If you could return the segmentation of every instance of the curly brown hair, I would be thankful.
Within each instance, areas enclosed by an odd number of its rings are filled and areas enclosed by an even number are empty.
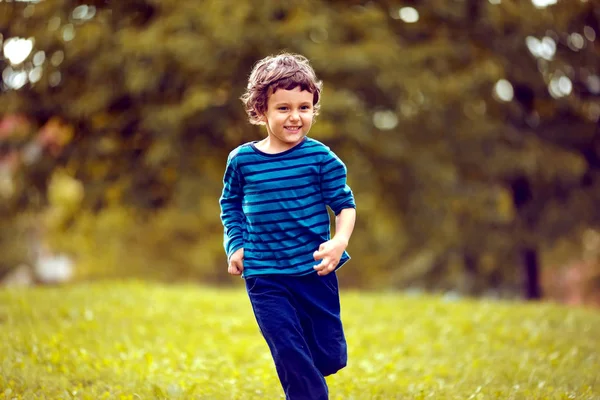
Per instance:
[[[275,56],[270,55],[257,62],[254,66],[250,75],[246,91],[241,97],[251,124],[259,125],[264,123],[261,118],[267,111],[268,97],[278,89],[291,90],[299,86],[301,90],[305,90],[313,94],[313,102],[314,116],[318,115],[320,107],[319,103],[322,89],[322,81],[318,80],[314,71],[307,58],[301,55],[288,53],[282,53]]]

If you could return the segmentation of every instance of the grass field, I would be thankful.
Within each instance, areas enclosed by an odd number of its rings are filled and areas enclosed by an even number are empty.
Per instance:
[[[166,286],[133,282],[70,286],[66,287],[0,291],[0,399],[275,399],[283,397],[268,350],[256,326],[245,291],[214,289],[189,285]],[[328,380],[332,399],[600,399],[600,312],[545,304],[469,301],[449,301],[429,296],[409,297],[394,294],[343,292],[342,309],[349,346],[349,366]]]

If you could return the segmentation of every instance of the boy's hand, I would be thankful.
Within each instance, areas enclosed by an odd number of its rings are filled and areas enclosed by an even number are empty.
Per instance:
[[[342,255],[348,244],[348,241],[343,239],[338,239],[334,238],[321,244],[318,251],[315,251],[313,255],[315,260],[322,260],[320,264],[314,266],[314,269],[318,271],[318,275],[324,276],[335,270],[335,269],[339,262]]]
[[[243,264],[244,254],[244,249],[240,248],[234,252],[231,256],[229,260],[228,270],[229,274],[234,275],[241,275],[244,268]]]

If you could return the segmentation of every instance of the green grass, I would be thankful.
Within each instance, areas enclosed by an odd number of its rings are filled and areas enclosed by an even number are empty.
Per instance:
[[[244,290],[213,289],[194,286],[168,286],[128,282],[0,291],[0,399],[247,399],[270,399],[283,398],[270,356],[253,318]],[[600,312],[566,308],[555,305],[472,301],[445,301],[441,298],[350,292],[342,292],[342,309],[349,346],[349,366],[328,380],[332,399],[596,399],[600,399]]]

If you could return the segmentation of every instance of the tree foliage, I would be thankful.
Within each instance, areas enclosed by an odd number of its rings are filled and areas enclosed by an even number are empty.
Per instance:
[[[247,123],[239,99],[254,61],[284,50],[306,54],[325,83],[322,112],[310,134],[332,146],[348,165],[360,212],[351,248],[354,261],[345,279],[352,283],[408,285],[471,291],[490,287],[516,288],[523,281],[522,270],[537,282],[538,253],[564,237],[572,238],[599,223],[600,163],[598,121],[600,116],[599,1],[565,2],[538,10],[532,2],[502,1],[499,5],[481,1],[411,1],[419,21],[407,23],[405,4],[394,1],[369,2],[307,1],[302,3],[207,1],[201,6],[190,2],[138,0],[129,2],[47,0],[36,4],[0,3],[0,31],[5,41],[10,37],[35,38],[32,56],[16,67],[0,60],[3,71],[34,70],[33,55],[42,50],[46,56],[40,81],[11,91],[5,80],[1,106],[6,115],[27,115],[34,127],[45,127],[51,140],[40,141],[44,154],[21,170],[22,182],[3,212],[51,205],[57,222],[77,224],[75,216],[124,205],[142,215],[166,208],[201,216],[195,236],[210,241],[203,253],[213,264],[220,247],[217,201],[226,152],[243,141],[259,139],[264,133]],[[53,173],[63,177],[64,196],[69,207],[48,204],[47,188]],[[23,141],[31,140],[41,131],[32,128]]]

